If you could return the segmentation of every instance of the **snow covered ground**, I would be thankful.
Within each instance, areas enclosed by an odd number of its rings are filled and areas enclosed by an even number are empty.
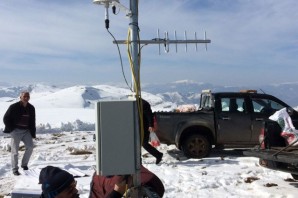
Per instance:
[[[106,89],[102,86],[98,89],[89,88],[87,93],[85,87],[76,86],[59,92],[32,92],[31,103],[36,106],[38,128],[37,137],[34,141],[35,147],[29,166],[30,170],[26,172],[21,171],[22,176],[14,176],[11,171],[10,156],[10,136],[1,133],[0,140],[0,197],[9,195],[13,189],[22,188],[34,190],[39,190],[38,178],[39,170],[48,165],[57,166],[68,170],[72,168],[78,169],[88,176],[77,178],[79,192],[83,198],[88,197],[91,178],[96,164],[95,145],[93,139],[95,114],[90,97],[88,102],[86,93],[98,94],[102,98],[109,99],[122,98],[124,90]],[[180,151],[173,146],[169,146],[162,144],[158,149],[165,154],[160,165],[155,165],[155,158],[142,150],[142,164],[156,174],[162,181],[166,189],[164,197],[168,198],[223,197],[277,197],[284,198],[297,196],[298,181],[293,180],[290,174],[266,169],[259,166],[257,158],[243,156],[241,149],[229,149],[212,152],[211,156],[203,159],[187,159],[182,156]],[[174,108],[175,104],[164,103],[156,95],[144,94],[155,110]],[[0,117],[2,118],[9,104],[19,99],[0,98]],[[0,130],[4,123],[0,122]],[[19,151],[21,157],[24,151]]]
[[[242,156],[242,150],[226,150],[214,152],[210,157],[202,159],[187,159],[183,158],[179,160],[181,153],[173,146],[167,146],[162,144],[158,149],[164,153],[163,161],[159,165],[155,165],[155,158],[148,154],[143,149],[142,158],[143,165],[156,174],[163,181],[166,191],[164,197],[170,198],[177,197],[187,197],[191,198],[198,197],[283,197],[296,197],[298,182],[291,179],[290,174],[270,170],[260,167],[256,158]],[[40,189],[38,182],[38,173],[40,169],[48,165],[57,166],[66,169],[75,168],[89,176],[77,178],[79,191],[82,197],[88,197],[89,191],[89,185],[95,166],[95,144],[93,141],[93,131],[76,131],[74,132],[69,132],[42,134],[35,140],[35,149],[29,165],[31,171],[26,174],[21,170],[22,175],[17,177],[12,175],[10,161],[9,143],[10,139],[3,136],[0,137],[0,195],[8,195],[14,188]],[[24,151],[20,151],[21,156]]]

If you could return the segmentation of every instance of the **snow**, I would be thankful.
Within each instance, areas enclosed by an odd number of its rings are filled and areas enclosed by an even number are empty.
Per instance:
[[[56,166],[68,170],[74,168],[87,176],[77,178],[80,197],[87,198],[89,193],[90,183],[96,164],[96,148],[93,139],[95,116],[94,103],[100,99],[108,100],[123,99],[130,94],[129,90],[103,85],[91,87],[79,86],[50,91],[49,90],[32,92],[30,102],[36,107],[38,131],[37,137],[34,141],[35,147],[29,165],[30,171],[20,170],[22,176],[14,176],[11,171],[10,156],[10,136],[1,132],[0,141],[0,196],[8,196],[13,189],[41,190],[37,180],[40,169],[48,165]],[[236,149],[214,150],[210,156],[203,159],[186,159],[174,145],[169,146],[162,144],[158,148],[164,155],[162,162],[158,165],[155,164],[155,158],[142,149],[142,162],[144,166],[156,174],[162,181],[165,187],[165,197],[169,198],[178,197],[188,198],[203,197],[292,197],[296,197],[298,182],[291,179],[291,174],[267,169],[260,166],[257,158],[242,155],[242,149]],[[159,97],[145,92],[143,96],[152,104],[154,110],[167,110],[175,108],[175,104],[163,102]],[[9,105],[18,98],[0,98],[0,116],[2,117]],[[270,184],[277,184],[270,187],[265,186]],[[0,123],[0,130],[5,126]],[[19,151],[21,158],[24,151]]]

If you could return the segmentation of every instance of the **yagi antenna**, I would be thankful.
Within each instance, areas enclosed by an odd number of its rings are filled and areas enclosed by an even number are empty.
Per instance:
[[[191,44],[195,44],[195,51],[198,51],[198,44],[205,44],[205,49],[207,52],[207,44],[212,42],[210,41],[212,40],[207,39],[207,35],[205,30],[204,35],[204,39],[199,39],[197,38],[197,34],[198,33],[194,32],[194,39],[190,40],[187,35],[187,31],[184,31],[184,39],[182,40],[177,39],[177,34],[175,29],[174,34],[174,38],[172,41],[169,37],[169,33],[166,31],[164,34],[164,38],[160,38],[160,31],[158,28],[157,33],[157,38],[155,38],[151,40],[138,40],[139,44],[145,44],[143,45],[154,44],[158,44],[159,47],[158,48],[159,54],[160,56],[161,44],[162,46],[163,44],[165,53],[169,53],[170,51],[170,45],[173,44],[175,45],[175,50],[177,54],[178,50],[178,44],[185,44],[185,52],[188,52],[188,45]],[[132,41],[122,40],[118,40],[113,42],[114,43],[123,44],[127,44]]]

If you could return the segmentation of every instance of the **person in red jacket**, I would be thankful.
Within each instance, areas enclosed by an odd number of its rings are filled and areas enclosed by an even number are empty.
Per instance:
[[[12,168],[13,174],[17,176],[21,174],[19,173],[18,160],[18,153],[20,142],[23,141],[26,149],[24,155],[22,159],[21,166],[24,170],[28,170],[28,163],[33,151],[33,142],[32,138],[36,138],[35,110],[34,106],[29,103],[30,95],[28,91],[23,91],[20,95],[20,101],[10,105],[3,118],[3,121],[5,125],[4,133],[10,133],[11,137],[11,158]]]
[[[92,178],[92,180],[90,186],[90,191],[89,198],[121,198],[125,192],[126,190],[126,183],[129,189],[132,187],[132,178],[130,175],[126,180],[124,176],[115,176],[109,177],[98,175],[95,172]],[[164,186],[162,182],[155,174],[151,172],[147,169],[145,167],[141,166],[141,186],[147,189],[147,193],[155,194],[156,196],[154,197],[161,197],[163,196],[165,191]]]

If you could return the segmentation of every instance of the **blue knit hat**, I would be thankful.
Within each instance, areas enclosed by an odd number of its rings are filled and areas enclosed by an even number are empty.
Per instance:
[[[39,184],[42,184],[42,197],[49,198],[53,198],[63,191],[74,182],[74,178],[73,175],[57,167],[49,166],[47,166],[41,170],[39,177]]]

